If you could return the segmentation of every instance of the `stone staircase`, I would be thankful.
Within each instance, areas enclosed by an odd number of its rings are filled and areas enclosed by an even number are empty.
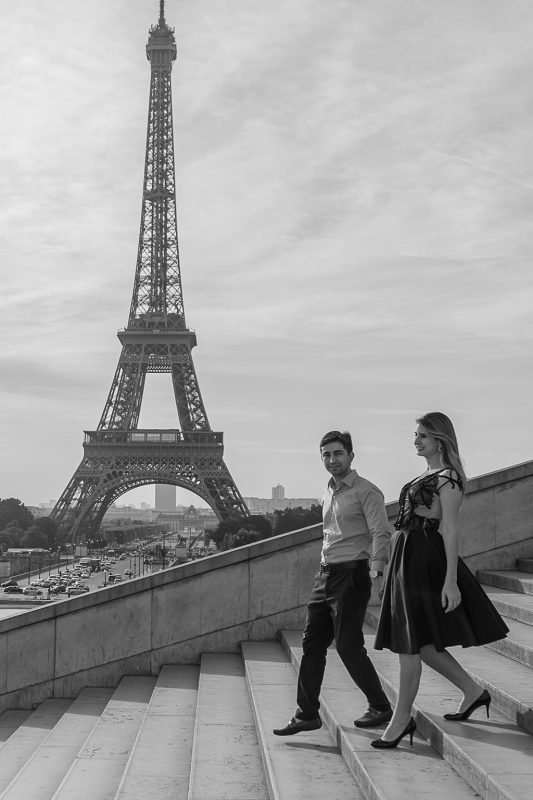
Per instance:
[[[375,751],[369,744],[381,731],[355,729],[353,719],[365,710],[364,698],[354,688],[334,650],[329,653],[320,711],[325,724],[320,730],[288,738],[274,737],[271,729],[285,722],[294,712],[297,670],[301,654],[301,631],[284,631],[280,642],[243,642],[241,654],[203,654],[200,665],[167,665],[157,677],[124,677],[116,688],[85,688],[75,700],[48,699],[35,710],[9,710],[0,717],[0,800],[218,800],[402,800],[438,800],[482,798],[489,800],[530,800],[533,789],[533,560],[520,560],[514,572],[483,572],[478,575],[511,629],[508,639],[484,648],[457,650],[461,662],[493,696],[489,720],[480,708],[467,723],[447,722],[441,714],[456,707],[459,693],[430,669],[425,667],[415,713],[418,728],[412,748],[406,737],[395,751]],[[367,644],[391,701],[396,697],[398,673],[397,656],[371,649],[377,609],[368,610]]]

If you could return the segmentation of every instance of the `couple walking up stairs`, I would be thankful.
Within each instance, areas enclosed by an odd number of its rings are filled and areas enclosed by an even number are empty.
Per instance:
[[[530,800],[533,788],[533,560],[519,560],[516,571],[477,574],[511,630],[506,639],[483,648],[460,650],[461,662],[491,693],[490,718],[479,708],[467,723],[444,720],[443,714],[455,710],[459,699],[446,681],[426,667],[414,712],[418,728],[411,748],[407,736],[395,750],[377,752],[369,744],[381,731],[355,728],[352,720],[366,709],[335,652],[329,654],[323,691],[321,712],[323,728],[288,739],[275,738],[271,730],[293,713],[302,631],[282,631],[281,642],[242,642],[241,654],[203,654],[200,665],[166,665],[156,677],[124,677],[117,688],[85,688],[75,700],[48,699],[33,711],[9,710],[0,715],[0,800],[240,800],[396,800],[407,796],[412,800],[467,800],[478,797],[488,800]],[[387,651],[372,651],[377,610],[370,608],[367,618],[367,644],[390,699],[395,700],[398,674],[397,657]]]

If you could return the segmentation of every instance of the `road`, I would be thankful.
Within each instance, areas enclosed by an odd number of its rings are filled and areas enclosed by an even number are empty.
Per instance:
[[[103,588],[114,584],[109,582],[110,575],[117,575],[121,576],[122,582],[141,576],[151,574],[152,570],[151,565],[144,565],[141,556],[128,556],[122,560],[118,559],[105,570],[91,573],[89,578],[79,578],[80,582],[88,586],[91,590]],[[57,599],[64,599],[66,595],[56,595]],[[58,572],[53,570],[51,574],[53,577],[57,576]],[[69,574],[62,570],[62,578]],[[132,571],[132,575],[125,575],[126,571]],[[153,570],[157,571],[158,567]]]
[[[108,582],[111,575],[119,575],[122,582],[141,576],[152,574],[152,568],[151,564],[143,564],[142,556],[127,556],[126,559],[116,559],[116,563],[111,563],[105,571],[91,572],[89,578],[75,578],[92,590],[99,589],[116,584]],[[36,573],[32,574],[30,579],[25,576],[15,576],[20,587],[24,588],[34,581],[40,580],[55,579],[60,575],[64,581],[73,571],[79,561],[75,560],[67,566],[62,567],[60,571],[56,568],[41,571],[40,576]],[[47,587],[39,586],[38,590],[42,592],[42,596],[38,598],[15,594],[4,594],[0,588],[0,602],[6,601],[11,608],[14,601],[23,601],[28,604],[47,598]],[[61,600],[67,597],[66,593],[51,596],[52,600]],[[160,569],[162,565],[156,565],[153,569],[154,573]],[[131,571],[133,575],[126,575],[126,571]]]

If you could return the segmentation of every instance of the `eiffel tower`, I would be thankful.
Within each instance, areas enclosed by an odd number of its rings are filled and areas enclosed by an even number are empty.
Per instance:
[[[249,515],[248,510],[223,460],[223,433],[211,431],[200,391],[191,352],[196,343],[196,334],[186,326],[182,293],[177,233],[171,83],[171,68],[177,56],[174,31],[165,21],[164,0],[160,0],[159,22],[150,28],[146,51],[151,67],[151,78],[141,220],[134,286],[127,327],[117,334],[122,348],[112,385],[96,431],[85,431],[83,459],[50,515],[68,532],[72,540],[88,540],[97,532],[105,512],[116,499],[131,489],[148,484],[172,484],[194,492],[211,506],[220,520]],[[176,429],[138,429],[138,423],[147,373],[171,373],[179,423]]]

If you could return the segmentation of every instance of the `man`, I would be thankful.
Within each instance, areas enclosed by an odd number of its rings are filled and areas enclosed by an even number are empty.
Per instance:
[[[368,711],[353,723],[359,728],[374,727],[388,723],[392,715],[391,707],[367,652],[362,628],[373,582],[381,589],[384,567],[387,562],[391,535],[382,492],[350,467],[354,456],[351,435],[347,432],[331,431],[323,436],[320,443],[321,458],[326,469],[331,475],[323,499],[323,542],[321,560],[307,608],[307,620],[302,642],[303,653],[298,680],[296,713],[285,727],[272,731],[276,735],[285,736],[320,728],[322,723],[319,717],[319,697],[325,669],[327,649],[334,639],[337,651],[354,682],[368,699]]]

